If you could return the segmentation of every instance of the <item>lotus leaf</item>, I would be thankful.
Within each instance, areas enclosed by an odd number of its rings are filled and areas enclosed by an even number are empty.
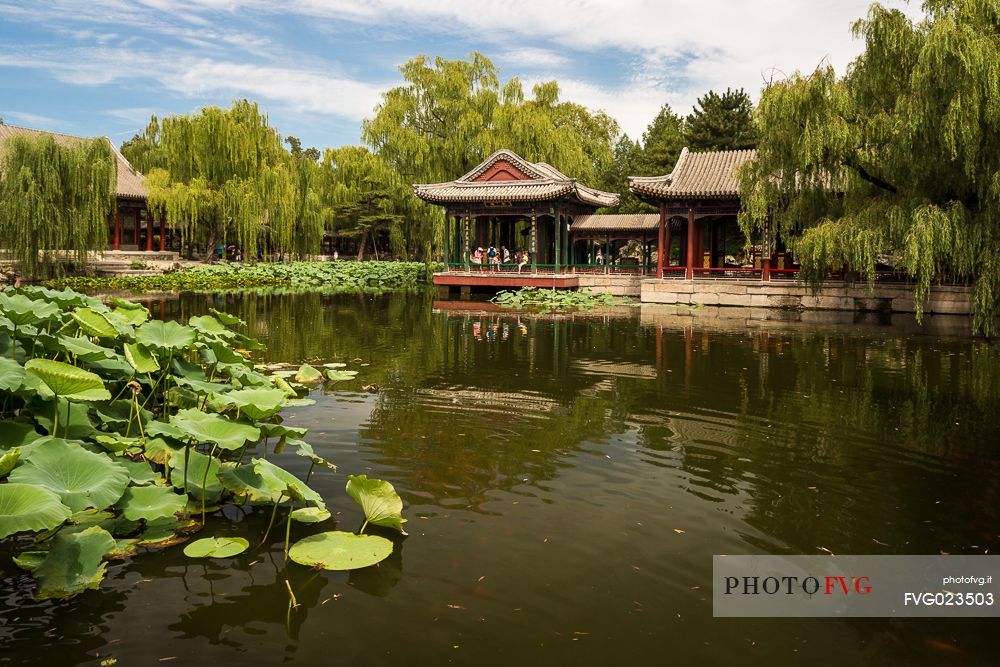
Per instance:
[[[104,576],[106,566],[102,558],[115,548],[115,540],[108,532],[96,525],[77,532],[60,531],[53,539],[51,548],[45,560],[35,569],[33,574],[40,584],[35,597],[39,600],[53,598],[69,598],[88,589],[97,589]]]
[[[238,537],[212,537],[197,540],[185,546],[184,553],[187,557],[200,558],[208,557],[215,558],[227,558],[243,552],[250,546],[246,539]]]
[[[72,317],[80,329],[82,331],[88,335],[100,338],[115,338],[119,336],[120,332],[113,324],[104,313],[97,312],[90,308],[78,308],[72,312]]]
[[[144,460],[138,461],[134,461],[123,457],[118,462],[128,470],[132,486],[146,486],[160,482],[163,478],[160,474],[153,470],[149,462]]]
[[[42,301],[35,301],[22,294],[9,295],[5,293],[0,293],[0,307],[6,316],[14,325],[19,327],[29,324],[50,319],[61,312],[60,307],[55,304]]]
[[[224,342],[214,342],[209,345],[209,351],[215,358],[215,363],[219,363],[227,365],[247,365],[247,359]]]
[[[148,521],[171,516],[183,510],[187,504],[187,496],[179,495],[171,488],[151,486],[143,487],[128,487],[118,504],[126,518],[133,521],[141,519]]]
[[[114,381],[129,381],[135,376],[135,370],[122,356],[117,356],[112,359],[101,359],[85,362],[85,366],[92,371],[96,372],[108,379]]]
[[[127,362],[134,368],[137,373],[146,374],[160,370],[160,366],[153,353],[143,346],[136,343],[126,343],[124,346],[124,352]]]
[[[320,371],[308,364],[304,364],[299,368],[294,377],[297,382],[309,383],[320,381],[323,377]]]
[[[103,510],[97,510],[92,508],[73,513],[67,520],[67,523],[79,526],[84,526],[99,525],[106,521],[115,517],[114,513]]]
[[[195,393],[201,395],[217,394],[227,392],[235,388],[233,385],[187,378],[182,377],[175,378],[178,385],[190,388]]]
[[[329,380],[336,382],[354,379],[358,372],[356,371],[348,371],[328,369],[325,374]]]
[[[273,504],[280,501],[286,488],[286,484],[273,475],[261,474],[257,472],[254,465],[248,464],[232,468],[224,468],[218,473],[218,477],[224,488],[237,496],[246,498],[247,502],[254,505],[265,504]]]
[[[293,520],[303,523],[316,523],[324,521],[330,518],[331,514],[328,510],[324,510],[317,507],[306,507],[293,510],[290,515]]]
[[[32,401],[31,405],[34,411],[35,421],[52,435],[55,435],[54,430],[56,426],[53,417],[58,416],[58,423],[59,435],[73,439],[83,439],[95,434],[96,430],[90,416],[90,402],[70,403],[60,396],[56,401],[47,403],[39,401]]]
[[[186,350],[194,343],[196,335],[195,329],[182,325],[174,321],[153,320],[145,323],[136,329],[135,333],[136,341],[148,347],[178,351]]]
[[[326,363],[322,365],[328,369],[337,369],[346,367],[345,363],[336,362],[334,363]]]
[[[180,376],[189,379],[196,380],[207,381],[207,377],[203,369],[198,365],[181,358],[174,358],[171,363],[171,370],[176,376]]]
[[[214,308],[210,308],[209,311],[218,318],[219,321],[228,326],[238,325],[241,326],[246,326],[246,322],[239,318],[228,313],[220,311]]]
[[[239,409],[240,413],[254,420],[262,420],[277,414],[283,407],[286,397],[285,393],[281,389],[251,388],[229,392],[212,400],[213,406],[233,406]]]
[[[185,541],[184,533],[188,532],[198,526],[196,521],[188,519],[180,519],[176,517],[166,517],[148,522],[146,530],[137,537],[139,546],[160,547],[165,547]]]
[[[48,555],[48,551],[41,551],[29,550],[24,551],[17,555],[12,557],[12,560],[16,566],[26,571],[33,572],[45,559]]]
[[[278,376],[272,376],[271,378],[275,386],[283,391],[288,397],[293,398],[298,395],[294,388],[282,377]]]
[[[144,455],[147,460],[162,465],[167,465],[174,455],[182,455],[183,445],[173,439],[167,439],[160,437],[156,437],[148,440],[145,448]],[[162,424],[162,422],[151,422],[151,424]]]
[[[26,462],[10,473],[10,482],[39,485],[58,495],[63,503],[73,511],[79,511],[89,507],[100,509],[109,507],[121,498],[130,479],[127,470],[104,454],[97,454],[86,450],[79,443],[53,438],[32,451],[26,458]]]
[[[136,327],[141,325],[149,319],[150,313],[145,307],[138,304],[116,299],[116,309],[108,313],[108,317],[111,321],[127,327]]]
[[[291,427],[280,424],[269,423],[268,422],[257,424],[263,435],[267,437],[277,437],[281,438],[294,437],[302,437],[308,432],[308,428]]]
[[[257,473],[267,480],[268,487],[281,486],[285,495],[298,502],[312,502],[318,507],[322,509],[326,508],[325,502],[320,495],[291,473],[265,459],[253,458],[252,462]]]
[[[0,451],[15,446],[23,448],[27,454],[27,446],[42,438],[47,437],[35,431],[35,425],[31,423],[11,421],[0,421]]]
[[[203,316],[194,316],[190,318],[188,324],[193,328],[203,333],[219,337],[232,337],[236,333],[227,329],[219,319],[210,315]]]
[[[114,432],[104,433],[96,432],[88,437],[95,442],[108,451],[115,453],[121,453],[130,447],[134,447],[142,444],[142,438],[130,437],[126,437]]]
[[[62,503],[58,495],[47,489],[33,484],[6,483],[0,486],[0,539],[19,532],[46,530],[61,525],[72,513],[71,509]]]
[[[112,349],[95,344],[89,338],[77,337],[59,336],[57,340],[60,348],[65,351],[84,361],[95,361],[101,359],[108,359],[116,357],[117,353]]]
[[[21,453],[21,449],[19,447],[15,447],[3,453],[0,457],[0,478],[7,476],[14,468],[17,463]]]
[[[28,361],[25,365],[25,370],[39,378],[54,394],[72,401],[105,400],[112,398],[100,376],[90,372],[62,362],[46,359],[35,358]]]
[[[331,531],[310,536],[295,543],[289,551],[289,557],[297,563],[312,567],[317,567],[328,570],[351,570],[374,565],[388,557],[394,548],[392,542],[382,537],[370,535],[360,535],[339,531]]]
[[[332,470],[336,470],[338,466],[315,454],[314,450],[309,443],[299,439],[290,439],[287,443],[296,448],[296,454],[310,459],[313,464],[324,466]]]
[[[355,476],[349,475],[346,491],[363,509],[367,522],[380,526],[392,528],[405,535],[402,525],[406,520],[401,517],[402,505],[402,500],[389,482],[383,480],[369,479],[364,475]]]
[[[217,478],[221,468],[221,464],[217,458],[207,456],[196,451],[191,451],[188,455],[189,459],[186,482],[187,486],[186,491],[193,497],[199,500],[203,498],[210,501],[214,501],[220,497],[224,488]],[[185,468],[184,455],[179,452],[170,459],[169,465],[173,468],[171,476],[171,481],[175,488],[184,489],[185,481]]]
[[[21,387],[25,374],[24,368],[20,364],[13,360],[5,357],[0,357],[0,390],[12,392]]]
[[[221,415],[203,412],[197,409],[192,408],[180,411],[171,417],[171,423],[179,429],[188,437],[199,443],[213,443],[224,449],[233,450],[242,447],[248,440],[254,442],[260,439],[260,430],[253,426],[232,421]]]

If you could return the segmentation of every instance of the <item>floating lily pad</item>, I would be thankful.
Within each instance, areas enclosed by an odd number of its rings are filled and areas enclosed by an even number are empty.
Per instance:
[[[369,479],[364,475],[356,476],[350,475],[346,488],[347,493],[362,507],[367,521],[372,524],[395,529],[405,535],[402,525],[406,520],[401,517],[402,505],[402,500],[389,482],[383,480]]]
[[[317,567],[328,570],[351,570],[374,565],[388,557],[394,548],[392,542],[382,537],[370,535],[360,535],[339,531],[330,531],[307,537],[291,546],[289,556],[294,562],[311,567]]]
[[[46,530],[60,525],[71,516],[72,510],[62,503],[58,495],[43,487],[31,484],[8,483],[0,485],[0,539],[19,532]]]
[[[199,443],[213,443],[224,449],[233,450],[242,447],[248,440],[255,441],[260,438],[260,430],[253,426],[236,422],[218,414],[203,412],[195,408],[180,410],[176,415],[171,417],[171,423],[182,431],[187,436]]]
[[[216,409],[231,406],[236,407],[241,414],[254,420],[260,420],[268,418],[278,413],[282,408],[287,397],[283,390],[272,388],[248,388],[226,393],[213,399],[212,404]]]
[[[195,558],[227,558],[243,552],[250,546],[246,539],[238,537],[212,537],[197,540],[185,546],[184,555]]]
[[[294,377],[297,382],[310,383],[320,381],[323,376],[321,372],[309,364],[304,364],[299,368]]]
[[[334,382],[344,381],[354,379],[358,373],[357,371],[350,371],[326,369],[326,375],[328,379]]]

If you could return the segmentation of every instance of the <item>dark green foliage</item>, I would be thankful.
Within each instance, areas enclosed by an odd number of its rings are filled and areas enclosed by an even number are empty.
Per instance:
[[[699,98],[692,112],[686,119],[684,129],[684,139],[689,149],[699,151],[734,150],[752,148],[757,144],[757,134],[753,120],[753,106],[749,97],[743,89],[734,90],[728,89],[722,96],[711,90],[703,96]]]
[[[652,176],[666,174],[671,172],[686,142],[684,120],[674,113],[669,105],[664,105],[648,127],[643,136],[642,154],[636,166],[637,170],[632,175]]]

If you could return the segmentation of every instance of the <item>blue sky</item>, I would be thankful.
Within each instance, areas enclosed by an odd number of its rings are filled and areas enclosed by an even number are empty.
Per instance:
[[[866,14],[866,0],[702,0],[698,2],[675,0],[339,0],[110,0],[23,2],[0,0],[0,117],[10,124],[88,136],[107,135],[119,144],[143,128],[151,114],[190,113],[205,105],[226,105],[239,96],[257,100],[281,134],[300,136],[305,146],[332,147],[359,142],[361,119],[370,116],[383,91],[401,83],[397,67],[418,53],[460,59],[477,50],[494,59],[504,80],[517,76],[527,84],[556,78],[564,98],[611,113],[631,136],[638,137],[664,102],[686,115],[699,95],[712,88],[743,87],[756,99],[765,78],[786,76],[797,70],[810,71],[826,58],[841,72],[862,47],[850,34],[850,22]],[[918,17],[919,8],[895,0],[885,3]]]

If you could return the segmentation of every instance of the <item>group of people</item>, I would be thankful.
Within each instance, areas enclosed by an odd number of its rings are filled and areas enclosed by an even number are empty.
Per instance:
[[[494,270],[502,270],[502,266],[516,264],[519,273],[524,266],[530,263],[530,254],[523,250],[518,250],[512,255],[510,249],[503,245],[498,249],[492,244],[485,249],[480,246],[470,252],[470,262],[475,265],[486,266]]]

